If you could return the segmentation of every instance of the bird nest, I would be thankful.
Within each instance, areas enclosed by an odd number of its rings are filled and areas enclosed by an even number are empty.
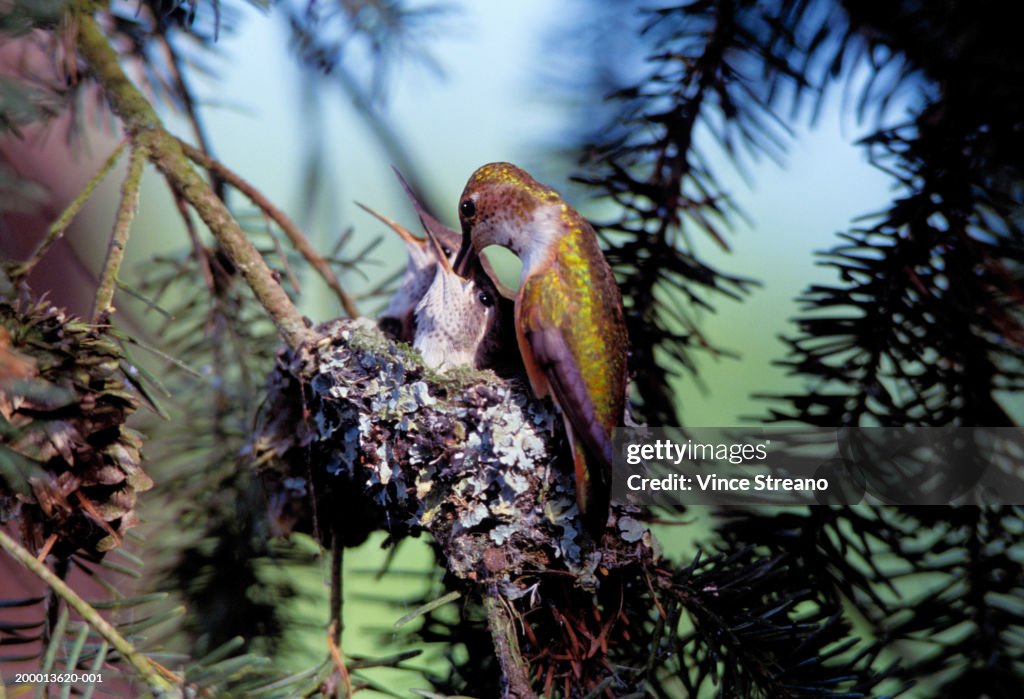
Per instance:
[[[523,574],[554,570],[570,574],[579,585],[592,589],[609,569],[652,559],[652,539],[629,506],[615,505],[603,540],[598,544],[583,531],[575,501],[573,477],[561,425],[549,402],[534,401],[523,383],[468,369],[440,374],[425,368],[415,351],[386,339],[369,320],[338,320],[319,326],[316,339],[296,350],[279,354],[250,449],[267,489],[273,523],[277,532],[304,531],[325,539],[332,533],[348,546],[360,543],[373,529],[386,529],[394,538],[426,531],[435,539],[450,572],[462,580],[502,584],[505,597],[517,598],[527,589],[516,582]]]

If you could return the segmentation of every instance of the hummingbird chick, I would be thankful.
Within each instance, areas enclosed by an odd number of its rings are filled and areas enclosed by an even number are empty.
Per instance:
[[[456,275],[450,263],[461,244],[462,236],[436,219],[419,199],[397,169],[395,173],[418,216],[427,236],[420,239],[398,223],[361,204],[358,205],[399,235],[405,245],[408,256],[407,265],[398,288],[378,322],[380,329],[395,340],[412,343],[421,353],[427,366],[441,370],[467,363],[477,369],[489,368],[504,373],[521,366],[517,353],[501,340],[506,332],[511,339],[513,307],[511,291],[491,280],[497,278],[486,259],[478,257],[469,267],[465,278]]]
[[[432,283],[438,259],[437,250],[424,238],[419,238],[393,220],[358,202],[359,206],[379,220],[400,236],[406,249],[407,255],[406,267],[396,291],[378,320],[378,328],[394,340],[411,343],[415,336],[415,307],[424,296]],[[450,256],[459,244],[460,235],[448,229],[455,238],[450,237],[442,245],[442,252]]]
[[[574,462],[578,506],[588,531],[599,540],[607,522],[610,501],[613,431],[624,422],[628,341],[621,295],[613,274],[600,248],[593,227],[554,190],[537,182],[528,173],[510,163],[493,163],[480,167],[470,178],[458,204],[464,239],[454,269],[463,274],[486,247],[495,244],[507,247],[522,260],[522,272],[514,306],[514,324],[517,342],[532,390],[539,399],[549,395],[562,415]]]
[[[505,344],[503,338],[506,326],[511,330],[512,304],[498,294],[494,284],[478,264],[465,279],[455,273],[448,258],[440,253],[440,242],[427,227],[428,242],[438,247],[438,262],[432,284],[415,308],[416,331],[413,346],[420,352],[426,366],[440,371],[466,364],[478,369],[493,368],[498,364]]]

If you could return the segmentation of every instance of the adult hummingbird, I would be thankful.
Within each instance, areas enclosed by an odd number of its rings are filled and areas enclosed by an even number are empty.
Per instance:
[[[549,394],[562,415],[574,462],[578,506],[589,532],[598,539],[606,526],[610,496],[613,430],[622,424],[626,392],[628,340],[620,291],[590,224],[554,190],[542,184],[515,165],[500,162],[481,166],[469,179],[458,205],[464,240],[454,267],[459,272],[492,243],[509,248],[522,262],[520,283],[513,310],[517,342],[533,392],[539,399]]]

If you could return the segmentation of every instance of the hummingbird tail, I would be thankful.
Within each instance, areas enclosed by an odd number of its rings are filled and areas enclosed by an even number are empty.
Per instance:
[[[586,530],[596,542],[600,541],[606,527],[609,513],[611,488],[605,473],[593,458],[588,461],[583,445],[577,437],[570,432],[575,473],[576,495],[577,504]]]

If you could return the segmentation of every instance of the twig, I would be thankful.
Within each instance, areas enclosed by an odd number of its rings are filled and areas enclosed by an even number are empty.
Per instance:
[[[658,595],[654,588],[647,569],[644,566],[643,570],[644,578],[656,607],[661,617],[667,620],[668,618],[666,611],[661,603]]]
[[[273,235],[267,216],[264,214],[263,219],[267,233],[280,260],[285,274],[296,295],[301,297],[302,293],[302,286],[289,261],[288,256],[277,236]]]
[[[16,266],[11,272],[12,278],[19,279],[27,276],[34,268],[55,242],[61,238],[66,230],[99,184],[116,164],[128,141],[122,141],[115,149],[92,178],[49,228],[46,235],[26,261]]]
[[[175,204],[183,221],[193,248],[193,254],[199,267],[208,290],[212,293],[216,290],[213,273],[209,258],[190,215],[187,202],[176,192],[174,192]]]
[[[167,64],[196,138],[203,152],[208,154],[212,152],[208,137],[197,110],[194,97],[185,75],[180,66],[180,58],[166,33],[162,32],[157,35],[167,55]],[[214,172],[209,171],[211,186],[218,197],[223,200],[225,199],[224,180]]]
[[[128,641],[90,605],[75,592],[63,581],[3,531],[0,529],[0,546],[25,567],[39,578],[70,607],[106,641],[118,651],[138,673],[140,677],[150,688],[154,694],[163,697],[182,697],[179,687],[184,681],[174,674],[174,684],[165,679],[151,661]]]
[[[47,538],[39,552],[36,556],[36,560],[43,564],[46,558],[49,554],[58,537],[56,533],[51,533]]]
[[[488,588],[483,600],[487,615],[487,623],[493,640],[505,683],[503,695],[504,699],[525,699],[537,697],[530,686],[528,666],[520,651],[514,623],[503,603],[497,587],[492,584]]]
[[[344,628],[343,610],[344,604],[344,546],[341,541],[337,525],[334,525],[332,535],[331,568],[331,597],[330,602],[331,606],[330,617],[332,629],[332,637],[336,643],[340,643],[342,639]]]
[[[350,675],[344,661],[338,640],[340,633],[335,621],[332,621],[328,629],[327,642],[330,658],[338,673],[344,689],[344,697],[347,699],[353,695],[353,688]]]
[[[339,299],[348,317],[354,318],[360,315],[352,298],[344,289],[326,260],[316,252],[300,229],[277,207],[250,183],[205,152],[179,139],[179,143],[187,156],[195,162],[221,178],[248,198],[280,227],[296,249],[317,271]]]
[[[95,296],[92,317],[94,323],[99,323],[102,316],[111,310],[119,272],[122,263],[131,225],[137,210],[143,167],[147,154],[145,148],[137,147],[132,149],[130,158],[129,169],[121,188],[121,198],[103,269]]]
[[[150,160],[164,176],[173,190],[178,193],[192,206],[220,244],[225,253],[241,273],[289,346],[296,349],[310,334],[303,317],[282,288],[258,251],[249,240],[224,203],[192,165],[176,139],[165,129],[151,104],[129,79],[122,68],[117,54],[91,14],[93,3],[81,0],[76,17],[78,26],[77,41],[80,57],[85,61],[115,113],[121,120],[134,146],[147,148]]]
[[[342,542],[338,522],[332,523],[331,554],[330,564],[331,568],[330,615],[327,639],[329,654],[337,670],[344,689],[344,697],[351,697],[353,692],[351,678],[342,656],[341,645],[344,628],[344,546]]]
[[[414,619],[460,598],[462,594],[458,591],[452,591],[439,598],[422,605],[402,617],[394,623],[394,628],[400,628]]]

